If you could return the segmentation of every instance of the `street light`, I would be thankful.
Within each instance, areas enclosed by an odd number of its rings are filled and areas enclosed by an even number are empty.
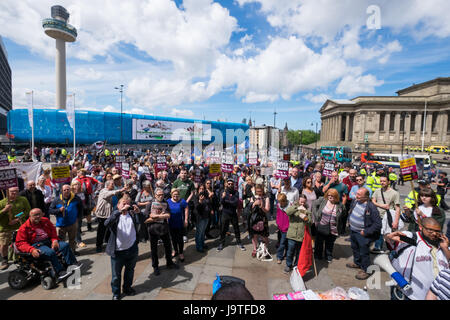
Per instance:
[[[123,88],[124,85],[120,85],[120,88],[116,87],[115,88],[117,91],[118,89],[121,95],[121,103],[120,120],[120,152],[121,156],[123,154],[122,145],[122,108]]]
[[[402,139],[401,150],[401,155],[403,158],[404,143],[405,127],[405,118],[409,116],[406,112],[402,111],[404,112],[401,112],[400,117],[401,115],[401,121],[403,121]]]
[[[316,157],[317,154],[317,134],[318,122],[316,122],[315,138],[315,149],[314,153]],[[313,124],[315,123],[311,123],[311,126],[315,125]]]

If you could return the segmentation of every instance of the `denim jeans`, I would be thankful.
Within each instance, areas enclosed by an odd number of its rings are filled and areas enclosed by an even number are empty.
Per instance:
[[[206,228],[208,224],[208,218],[204,219],[200,219],[200,217],[197,217],[196,232],[195,237],[196,249],[200,251],[202,251],[204,248],[205,236]]]
[[[295,265],[297,265],[300,251],[302,244],[302,242],[296,241],[291,239],[287,239],[288,248],[287,249],[286,261],[286,265],[291,268]],[[293,264],[294,255],[295,257],[295,261]]]
[[[375,241],[374,245],[374,249],[378,249],[381,250],[383,246],[384,242],[384,240],[383,235],[380,235],[379,239]]]
[[[127,291],[131,288],[133,280],[134,275],[134,271],[138,256],[138,246],[136,241],[129,249],[119,251],[115,251],[115,257],[111,257],[111,263],[112,277],[111,284],[113,296],[114,295],[120,296],[121,292],[120,288],[121,282],[121,277],[122,269],[125,268],[124,275],[123,290]]]
[[[353,253],[354,263],[361,267],[366,272],[370,264],[370,248],[371,240],[363,236],[359,233],[351,230],[350,240],[351,238],[351,246]]]
[[[45,242],[41,242],[33,244],[33,246],[41,251],[42,258],[46,260],[50,261],[57,275],[57,274],[65,268],[63,266],[60,262],[55,251],[51,247],[50,240]],[[58,241],[59,247],[58,252],[61,252],[65,261],[67,265],[72,265],[76,263],[76,259],[70,247],[66,242],[62,241]]]
[[[286,237],[287,233],[288,232],[281,232],[280,230],[281,237],[279,242],[279,246],[277,250],[277,258],[278,260],[282,260],[284,256],[285,252],[288,248],[288,242]]]

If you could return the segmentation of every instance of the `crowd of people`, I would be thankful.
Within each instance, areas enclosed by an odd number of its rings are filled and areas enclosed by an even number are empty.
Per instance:
[[[282,179],[272,172],[262,174],[261,166],[235,165],[232,173],[210,174],[210,165],[203,161],[183,163],[166,156],[167,169],[158,169],[156,157],[165,153],[144,152],[134,153],[130,151],[124,154],[131,168],[125,179],[114,161],[119,152],[80,150],[72,160],[66,150],[50,153],[46,149],[35,155],[42,161],[70,162],[72,179],[71,184],[54,184],[48,169],[35,181],[22,181],[22,185],[9,189],[4,199],[0,200],[0,250],[3,258],[0,269],[8,269],[8,247],[11,243],[13,232],[30,226],[26,221],[39,214],[47,225],[54,218],[56,229],[55,233],[39,228],[36,236],[28,239],[29,244],[20,246],[33,253],[37,243],[48,243],[42,255],[51,255],[52,250],[64,247],[59,241],[67,240],[74,257],[67,257],[72,265],[84,246],[82,228],[84,221],[88,232],[96,225],[96,253],[106,252],[111,258],[113,299],[118,300],[124,295],[135,295],[132,284],[138,253],[138,242],[150,242],[151,261],[155,276],[160,275],[158,245],[163,245],[166,267],[176,269],[190,257],[184,255],[184,247],[190,236],[194,238],[196,250],[201,253],[211,250],[204,240],[218,237],[217,251],[221,251],[232,242],[230,223],[233,228],[235,244],[242,251],[247,250],[242,241],[246,237],[252,243],[250,256],[255,259],[260,240],[269,249],[270,223],[277,225],[276,260],[278,264],[286,263],[283,270],[288,275],[297,264],[305,233],[309,230],[314,238],[314,258],[332,263],[335,258],[334,245],[338,237],[345,237],[351,244],[354,260],[346,266],[356,270],[355,279],[364,280],[369,278],[370,254],[391,253],[393,264],[400,270],[407,270],[414,291],[401,297],[407,299],[443,298],[449,291],[448,285],[449,253],[449,225],[446,237],[443,233],[447,206],[444,199],[448,185],[447,174],[443,171],[439,172],[435,181],[419,180],[417,189],[411,191],[402,204],[396,187],[392,169],[379,166],[335,163],[335,171],[327,172],[324,161],[317,158],[305,158],[299,162],[289,162],[289,178]],[[399,235],[414,239],[417,245],[406,245]],[[415,259],[403,258],[413,253]],[[432,184],[436,185],[437,193],[431,188]],[[435,279],[448,280],[434,283]],[[393,293],[392,298],[400,296]]]

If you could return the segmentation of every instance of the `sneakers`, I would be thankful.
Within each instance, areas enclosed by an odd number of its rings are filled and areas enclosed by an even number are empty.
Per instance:
[[[222,244],[219,244],[218,248],[217,246],[217,251],[222,251],[224,247],[223,246]]]
[[[246,251],[246,248],[240,243],[236,245],[238,246],[238,249],[239,247],[241,251]]]
[[[83,242],[79,242],[81,243],[78,243],[78,247],[81,248],[87,247],[85,246],[87,245]]]
[[[285,274],[289,274],[291,272],[291,268],[287,266],[286,266],[283,271]]]
[[[9,265],[8,261],[3,260],[1,264],[0,265],[0,270],[4,270],[8,269]]]
[[[183,236],[183,242],[186,243],[187,243],[188,239],[187,236]]]
[[[355,277],[356,279],[360,280],[364,280],[368,279],[371,275],[362,270],[361,269]]]
[[[121,299],[119,295],[113,295],[112,300],[120,300]]]
[[[332,262],[333,258],[332,256],[328,256],[327,258],[327,262],[330,263]]]
[[[352,262],[353,263],[347,263],[346,266],[348,268],[360,269],[360,266]]]

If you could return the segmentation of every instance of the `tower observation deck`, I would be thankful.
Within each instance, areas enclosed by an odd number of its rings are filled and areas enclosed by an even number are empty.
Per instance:
[[[77,29],[67,23],[70,15],[64,7],[60,6],[51,6],[51,14],[52,18],[44,19],[42,23],[46,35],[56,40],[56,54],[55,58],[56,74],[56,107],[59,109],[66,109],[66,97],[67,93],[66,84],[66,51],[65,42],[75,42],[77,37]]]

